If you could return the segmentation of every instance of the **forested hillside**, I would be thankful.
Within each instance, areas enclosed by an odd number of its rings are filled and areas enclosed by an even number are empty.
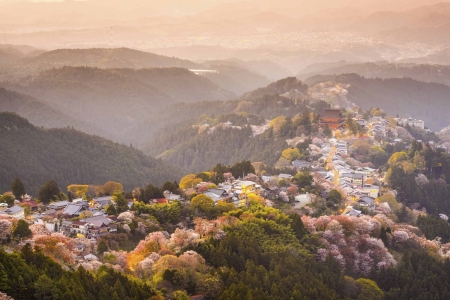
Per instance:
[[[388,79],[372,78],[374,79],[365,78],[356,74],[344,74],[336,76],[329,75],[312,77],[305,81],[312,85],[322,82],[333,81],[331,82],[350,84],[347,97],[352,102],[366,110],[372,107],[377,107],[381,108],[389,115],[396,116],[394,115],[408,116],[423,120],[426,126],[435,131],[437,131],[449,125],[448,112],[450,108],[450,87],[442,84],[421,82],[408,78],[392,78]]]
[[[35,98],[26,95],[0,88],[0,111],[9,112],[13,112],[29,120],[33,125],[40,126],[47,128],[60,128],[69,126],[89,134],[95,134],[107,137],[112,134],[108,133],[91,123],[87,123],[74,118],[63,112],[53,108],[49,105],[42,102]]]
[[[279,159],[282,151],[288,147],[286,140],[313,131],[317,132],[318,114],[308,114],[313,110],[318,113],[329,106],[324,102],[312,102],[304,101],[296,104],[293,100],[275,95],[257,99],[244,106],[238,101],[229,102],[238,106],[227,114],[220,114],[202,115],[195,119],[190,119],[161,129],[155,133],[154,138],[150,139],[145,149],[150,155],[160,157],[164,160],[191,172],[197,172],[210,168],[218,163],[232,165],[241,160],[261,161],[270,166],[274,166]],[[260,126],[266,123],[266,128],[260,127],[263,131],[254,136],[251,125]],[[225,107],[217,106],[217,112]],[[226,126],[226,122],[232,123],[232,127]],[[267,120],[273,120],[267,125]]]
[[[117,73],[127,77],[136,79],[165,93],[172,97],[176,102],[197,102],[207,100],[226,100],[236,98],[235,94],[229,91],[222,89],[219,85],[214,83],[202,76],[198,76],[186,69],[180,68],[155,68],[137,69],[139,70],[125,68],[127,69],[111,69],[110,72]]]
[[[194,74],[186,69],[178,68],[157,68],[136,70],[132,69],[104,69],[85,67],[64,67],[59,69],[52,69],[41,73],[37,75],[0,83],[0,86],[35,97],[44,107],[44,103],[54,111],[61,111],[61,115],[67,115],[66,121],[60,122],[61,117],[56,114],[41,116],[42,107],[37,112],[30,108],[31,104],[27,99],[27,105],[22,105],[23,100],[9,100],[9,107],[2,107],[3,111],[13,111],[24,117],[30,117],[33,124],[48,127],[49,123],[57,127],[72,126],[85,132],[98,134],[104,137],[111,138],[117,141],[138,144],[138,139],[130,138],[130,128],[136,128],[136,133],[131,136],[139,136],[140,129],[137,125],[149,118],[153,119],[172,103],[183,102],[194,102],[232,99],[236,97],[234,93],[224,90],[206,78]]]
[[[74,271],[69,271],[39,251],[34,251],[29,244],[22,248],[20,253],[9,254],[0,248],[0,290],[6,292],[15,299],[65,299],[70,300],[81,299],[85,300],[92,299],[147,299],[156,293],[154,289],[135,278],[132,280],[125,275],[112,269],[105,267],[100,268],[96,274],[93,274],[81,267]],[[1,299],[12,299],[10,298],[2,298],[6,295],[0,293]]]
[[[213,60],[204,62],[201,64],[209,68],[214,65],[226,65],[246,69],[254,73],[262,75],[270,80],[274,81],[291,76],[291,72],[285,69],[276,63],[272,61],[268,60],[253,60],[245,61],[238,59],[229,59],[225,60]]]
[[[226,65],[210,65],[210,68],[219,71],[218,73],[208,73],[204,75],[204,76],[224,89],[231,91],[237,95],[241,95],[246,92],[266,85],[270,83],[270,80],[261,75],[252,72],[244,68]]]
[[[173,180],[178,179],[180,174],[160,161],[147,157],[141,152],[126,146],[114,143],[105,139],[85,134],[72,129],[41,129],[32,125],[26,120],[14,114],[8,113],[0,113],[0,177],[0,190],[9,190],[9,183],[16,177],[21,178],[30,193],[36,193],[39,186],[48,180],[55,179],[62,188],[72,183],[103,184],[110,180],[121,182],[126,189],[131,189],[138,185],[142,186],[152,182],[156,184],[161,184],[167,180]]]
[[[292,92],[296,90],[298,91],[298,97],[302,93],[306,93],[308,89],[308,86],[296,78],[294,77],[288,77],[283,79],[282,79],[272,83],[265,87],[261,87],[253,91],[245,93],[241,98],[248,99],[253,99],[265,96],[266,95],[277,95]]]

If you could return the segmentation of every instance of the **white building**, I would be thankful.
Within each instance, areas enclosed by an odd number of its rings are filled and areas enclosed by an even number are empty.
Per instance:
[[[417,128],[424,129],[425,127],[424,121],[410,118],[406,119],[407,118],[394,118],[394,119],[399,125],[404,126],[408,125],[408,126]]]
[[[11,218],[20,219],[24,219],[25,217],[25,213],[24,208],[23,208],[19,206],[14,206],[12,207],[7,209],[0,212],[0,214],[4,215],[8,215]]]

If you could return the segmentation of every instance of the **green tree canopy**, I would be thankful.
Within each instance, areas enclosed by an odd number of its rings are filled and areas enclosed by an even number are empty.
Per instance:
[[[14,195],[16,199],[20,199],[20,197],[26,194],[26,192],[25,187],[20,178],[14,178],[10,186],[11,188],[11,190]]]
[[[7,203],[9,207],[14,206],[15,197],[13,196],[8,192],[6,193],[5,193],[1,196],[0,197],[0,203]]]
[[[378,287],[377,283],[369,279],[364,278],[360,278],[356,280],[357,287],[358,286],[360,290],[360,292],[356,299],[359,300],[380,300],[384,299],[384,294],[382,290]]]
[[[207,213],[213,208],[214,202],[211,198],[203,194],[200,194],[191,199],[191,203],[192,207],[200,210],[205,213]]]
[[[56,181],[52,180],[45,182],[41,187],[38,194],[39,199],[42,203],[46,204],[50,203],[51,200],[53,200],[57,199],[60,193],[60,190]]]
[[[123,212],[128,211],[129,207],[128,206],[128,202],[122,193],[114,193],[112,200],[114,201],[116,208],[117,213],[119,214]]]
[[[32,236],[32,233],[27,222],[24,220],[19,220],[16,227],[13,231],[13,237],[20,239],[28,238]]]

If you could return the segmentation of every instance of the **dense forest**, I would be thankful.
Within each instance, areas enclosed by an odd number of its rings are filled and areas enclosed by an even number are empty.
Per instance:
[[[140,151],[98,137],[85,134],[69,128],[57,129],[43,129],[33,126],[26,120],[12,113],[0,113],[0,170],[1,190],[7,190],[13,178],[18,177],[22,179],[29,192],[35,194],[40,186],[47,180],[55,179],[62,188],[72,183],[102,184],[111,180],[121,182],[126,189],[132,189],[136,186],[143,186],[150,182],[161,184],[167,180],[174,180],[180,178],[180,173],[162,162],[146,156]]]
[[[373,79],[365,78],[355,74],[345,74],[336,76],[314,76],[306,81],[312,85],[317,83],[329,81],[341,83],[349,84],[347,99],[364,109],[369,109],[374,106],[374,103],[388,114],[392,116],[399,115],[403,117],[411,117],[423,120],[428,128],[436,132],[449,125],[447,112],[450,107],[450,87],[442,84],[421,82],[408,78],[395,78],[387,79],[375,78]]]
[[[0,291],[5,292],[16,300],[41,299],[81,299],[85,300],[108,299],[114,300],[125,299],[148,299],[155,295],[155,290],[136,278],[132,279],[121,273],[106,267],[102,267],[94,274],[80,267],[76,270],[69,271],[65,269],[60,265],[47,256],[38,248],[32,249],[28,243],[19,253],[8,254],[2,249],[0,249]]]

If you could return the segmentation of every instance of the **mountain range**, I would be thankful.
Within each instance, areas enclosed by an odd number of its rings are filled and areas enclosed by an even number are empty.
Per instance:
[[[417,64],[409,63],[400,63],[376,62],[358,63],[342,61],[334,63],[324,63],[311,65],[300,72],[297,77],[304,80],[315,75],[329,75],[355,73],[368,78],[389,78],[408,77],[419,81],[440,83],[450,85],[450,66],[444,65]]]

